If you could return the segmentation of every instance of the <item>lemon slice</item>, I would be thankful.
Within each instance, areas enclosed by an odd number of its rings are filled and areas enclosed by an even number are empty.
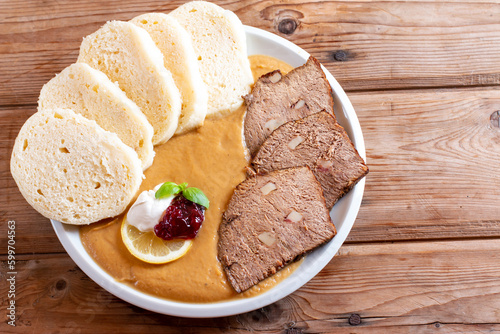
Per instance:
[[[185,255],[192,246],[193,241],[180,239],[172,240],[164,240],[158,237],[152,232],[142,232],[132,225],[130,225],[126,219],[124,219],[121,226],[121,234],[123,242],[132,255],[145,262],[155,264],[161,264],[173,261]]]

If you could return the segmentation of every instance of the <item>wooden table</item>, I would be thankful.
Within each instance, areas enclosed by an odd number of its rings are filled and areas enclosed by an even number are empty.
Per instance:
[[[222,6],[235,12],[244,23],[275,33],[297,44],[319,59],[344,87],[355,108],[364,133],[370,170],[359,215],[346,243],[322,272],[297,292],[271,305],[249,313],[218,319],[184,319],[152,313],[126,303],[106,292],[84,274],[64,251],[47,219],[38,214],[23,200],[9,172],[9,161],[14,139],[23,123],[36,109],[37,98],[42,85],[76,59],[81,40],[108,20],[128,20],[146,11],[169,12],[184,1],[91,0],[79,1],[0,0],[0,240],[2,259],[0,291],[2,305],[0,333],[207,333],[237,332],[310,333],[415,333],[500,332],[500,132],[499,123],[500,97],[500,6],[497,1],[460,0],[394,1],[216,1]],[[16,328],[7,325],[8,290],[7,231],[9,219],[16,222]]]

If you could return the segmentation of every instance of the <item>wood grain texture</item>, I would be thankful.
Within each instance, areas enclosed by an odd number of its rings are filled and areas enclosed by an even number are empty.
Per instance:
[[[3,322],[0,326],[1,333],[100,333],[112,331],[119,333],[202,333],[245,332],[282,333],[294,328],[299,333],[379,333],[396,332],[425,333],[432,330],[442,333],[470,332],[480,330],[500,330],[499,310],[500,302],[500,241],[496,239],[482,241],[434,242],[363,245],[346,245],[324,270],[310,282],[290,296],[267,307],[241,315],[217,319],[185,319],[156,314],[138,308],[120,300],[105,291],[83,274],[65,254],[22,257],[18,263],[17,290],[18,327],[13,330]],[[349,319],[353,314],[359,315],[361,322],[358,326],[349,325]],[[5,277],[1,277],[0,296],[6,296]]]
[[[500,207],[497,202],[500,195],[500,175],[494,172],[500,165],[500,128],[494,127],[490,121],[491,114],[500,109],[500,90],[471,88],[459,90],[373,92],[349,94],[361,123],[367,149],[367,161],[370,171],[367,177],[364,199],[356,222],[347,242],[487,237],[500,237]],[[6,130],[0,133],[1,172],[0,177],[0,209],[7,219],[16,219],[19,223],[19,250],[22,254],[37,251],[50,253],[62,251],[48,220],[38,214],[23,200],[9,172],[9,158],[15,136],[27,117],[34,112],[35,107],[0,108],[0,127]],[[6,242],[5,226],[0,225],[0,242]],[[0,249],[0,254],[5,253],[5,249]]]
[[[286,1],[278,3],[274,1],[248,1],[214,1],[235,12],[244,23],[275,33],[297,44],[318,58],[332,73],[346,90],[356,90],[421,87],[500,85],[500,61],[497,56],[500,52],[500,6],[494,1],[381,1]],[[32,0],[14,2],[4,1],[0,3],[0,105],[12,105],[35,104],[42,85],[67,66],[76,61],[80,43],[83,37],[95,31],[108,20],[128,20],[139,14],[154,11],[167,13],[185,1],[94,1],[43,1]]]
[[[455,89],[449,90],[382,92],[375,93],[349,94],[361,123],[367,149],[367,163],[370,167],[362,208],[350,237],[350,241],[385,240],[402,240],[487,236],[498,236],[500,231],[500,208],[497,203],[500,193],[500,176],[495,171],[500,165],[500,129],[491,123],[490,116],[500,109],[500,89]]]

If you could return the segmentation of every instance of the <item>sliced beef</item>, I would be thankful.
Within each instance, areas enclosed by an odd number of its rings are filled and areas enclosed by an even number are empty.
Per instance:
[[[277,70],[260,77],[255,84],[251,94],[245,96],[245,102],[247,106],[247,112],[245,118],[244,134],[247,146],[252,157],[271,132],[282,124],[325,110],[334,116],[333,101],[331,88],[319,63],[314,57],[310,57],[306,64],[293,70],[284,76]]]
[[[286,123],[274,131],[264,142],[256,154],[252,163],[257,173],[267,173],[273,170],[301,166],[309,166],[321,184],[328,208],[330,208],[363,177],[368,173],[368,168],[354,147],[346,132],[329,113],[319,112],[299,120]]]
[[[256,175],[247,179],[237,186],[223,217],[223,221],[219,229],[218,255],[230,283],[237,292],[244,291],[276,272],[289,263],[299,258],[305,253],[332,239],[336,232],[329,215],[320,185],[308,167],[300,167],[274,171],[265,175]]]

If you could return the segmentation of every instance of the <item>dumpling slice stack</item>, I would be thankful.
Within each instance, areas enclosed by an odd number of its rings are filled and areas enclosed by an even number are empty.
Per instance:
[[[70,224],[89,224],[123,212],[139,188],[145,170],[153,163],[153,146],[165,143],[175,134],[181,134],[201,126],[206,116],[226,115],[243,104],[242,96],[248,93],[253,80],[246,52],[245,34],[240,20],[232,13],[208,2],[196,1],[182,6],[168,15],[156,13],[144,14],[128,22],[111,21],[83,40],[77,62],[64,70],[44,86],[40,95],[38,110],[25,124],[18,135],[11,158],[11,171],[22,194],[31,205],[44,216]]]

